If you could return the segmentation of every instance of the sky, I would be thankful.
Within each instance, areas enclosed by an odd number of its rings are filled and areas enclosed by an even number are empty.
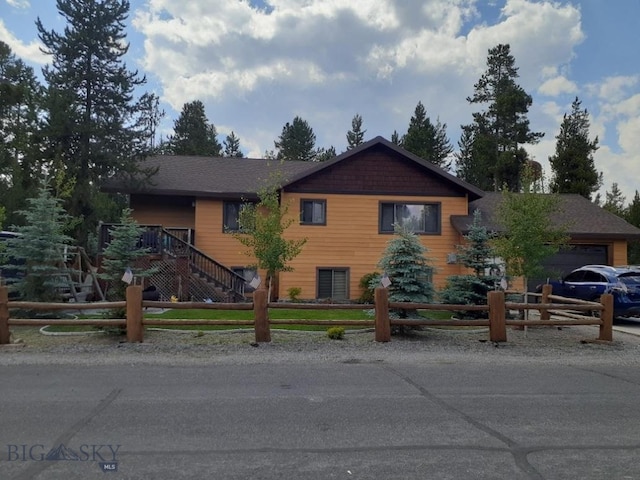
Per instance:
[[[334,146],[339,154],[346,149],[346,134],[356,113],[362,115],[365,141],[379,135],[390,140],[392,132],[405,133],[417,103],[421,100],[430,118],[446,124],[448,137],[456,149],[462,125],[471,123],[472,113],[482,108],[466,101],[486,67],[488,50],[498,44],[509,44],[520,74],[517,81],[534,100],[528,115],[532,130],[545,133],[541,142],[524,147],[550,177],[548,157],[553,154],[562,118],[577,96],[589,113],[592,138],[598,137],[600,147],[594,157],[597,170],[603,173],[602,197],[616,182],[629,203],[640,186],[640,35],[640,2],[633,0],[541,0],[188,0],[132,0],[126,33],[131,46],[126,59],[127,65],[148,77],[144,90],[158,94],[166,114],[160,133],[168,135],[185,102],[203,101],[208,119],[216,126],[220,141],[233,130],[240,139],[242,152],[248,157],[262,157],[267,150],[271,150],[284,125],[298,115],[308,122],[316,134],[318,147]],[[10,46],[15,54],[39,72],[51,59],[41,52],[35,22],[39,16],[46,29],[62,32],[65,26],[52,0],[0,0],[0,39]]]

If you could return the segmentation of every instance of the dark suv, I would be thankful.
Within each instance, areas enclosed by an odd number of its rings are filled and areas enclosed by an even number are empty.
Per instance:
[[[614,300],[614,317],[640,317],[640,267],[633,266],[617,267],[602,265],[587,265],[574,270],[561,280],[548,282],[552,285],[552,294],[571,298],[575,298],[590,301],[598,301],[600,296],[604,293],[612,293]]]

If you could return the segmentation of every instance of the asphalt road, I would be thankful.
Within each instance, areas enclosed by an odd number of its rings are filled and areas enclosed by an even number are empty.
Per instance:
[[[228,479],[489,479],[493,480],[556,479],[640,479],[640,370],[637,366],[557,365],[532,360],[530,364],[502,364],[459,362],[416,364],[379,362],[351,363],[182,366],[107,365],[97,366],[0,366],[0,479]]]

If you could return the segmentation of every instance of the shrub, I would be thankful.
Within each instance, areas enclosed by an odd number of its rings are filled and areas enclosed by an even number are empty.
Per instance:
[[[345,328],[340,326],[335,326],[337,327],[332,327],[327,330],[327,335],[330,339],[335,340],[342,340],[344,337],[345,332]]]
[[[291,302],[298,302],[300,296],[303,290],[299,287],[291,287],[287,289],[287,293],[288,297]]]
[[[363,303],[374,303],[374,295],[375,287],[379,283],[380,275],[377,271],[363,275],[358,283],[362,293],[358,299],[358,302]]]

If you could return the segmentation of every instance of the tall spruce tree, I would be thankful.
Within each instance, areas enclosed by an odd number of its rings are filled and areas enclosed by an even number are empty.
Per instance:
[[[20,223],[25,220],[15,212],[24,207],[26,199],[36,196],[42,176],[41,139],[40,135],[43,97],[43,90],[34,73],[33,69],[15,56],[8,45],[0,41],[0,204],[6,207],[7,220],[9,224]]]
[[[367,131],[362,129],[363,118],[360,114],[356,114],[353,118],[351,124],[351,129],[347,132],[346,136],[348,144],[347,146],[347,150],[350,150],[364,143],[364,135]]]
[[[598,141],[597,137],[593,140],[589,140],[589,115],[586,109],[581,109],[581,103],[577,96],[571,105],[571,114],[564,114],[559,134],[555,137],[557,141],[555,154],[549,158],[552,172],[551,191],[555,193],[577,193],[590,200],[592,195],[602,186],[602,174],[596,170],[593,156],[598,148]]]
[[[288,121],[284,126],[278,140],[274,142],[277,158],[279,160],[291,160],[312,161],[316,161],[317,152],[315,148],[316,136],[312,129],[307,122],[297,115],[290,124]]]
[[[169,137],[168,141],[170,151],[175,155],[192,155],[213,156],[218,157],[222,155],[222,147],[217,139],[217,131],[214,125],[207,120],[204,104],[200,100],[184,103],[180,116],[174,123],[174,135]]]
[[[442,124],[438,118],[435,125],[427,115],[424,105],[419,101],[411,118],[407,133],[401,139],[401,146],[406,150],[444,169],[449,169],[452,163],[448,159],[449,155],[453,152],[453,148],[446,134],[446,124]]]
[[[224,157],[231,157],[242,158],[244,155],[240,148],[240,140],[233,131],[228,135],[227,135],[223,143],[224,145]]]
[[[129,46],[126,41],[125,26],[130,6],[128,0],[56,0],[59,15],[65,23],[62,33],[46,29],[40,18],[35,21],[45,54],[51,55],[51,63],[43,68],[43,75],[47,85],[48,112],[46,133],[49,157],[55,167],[64,169],[75,185],[66,210],[73,216],[82,219],[76,233],[77,241],[82,245],[86,244],[88,232],[94,230],[101,213],[96,211],[95,197],[105,179],[116,173],[123,174],[136,172],[137,158],[145,153],[141,148],[145,143],[144,136],[135,117],[139,112],[133,89],[146,82],[134,71],[129,70],[124,61]]]
[[[487,105],[484,111],[473,113],[475,141],[479,142],[477,155],[473,161],[480,163],[480,168],[473,168],[474,172],[485,172],[485,179],[477,184],[480,188],[487,184],[491,184],[493,190],[499,190],[504,187],[511,191],[520,191],[522,169],[528,158],[521,145],[537,143],[544,133],[531,132],[527,115],[533,99],[517,84],[518,70],[508,44],[500,44],[488,51],[487,69],[475,85],[473,96],[467,98],[468,103]]]

